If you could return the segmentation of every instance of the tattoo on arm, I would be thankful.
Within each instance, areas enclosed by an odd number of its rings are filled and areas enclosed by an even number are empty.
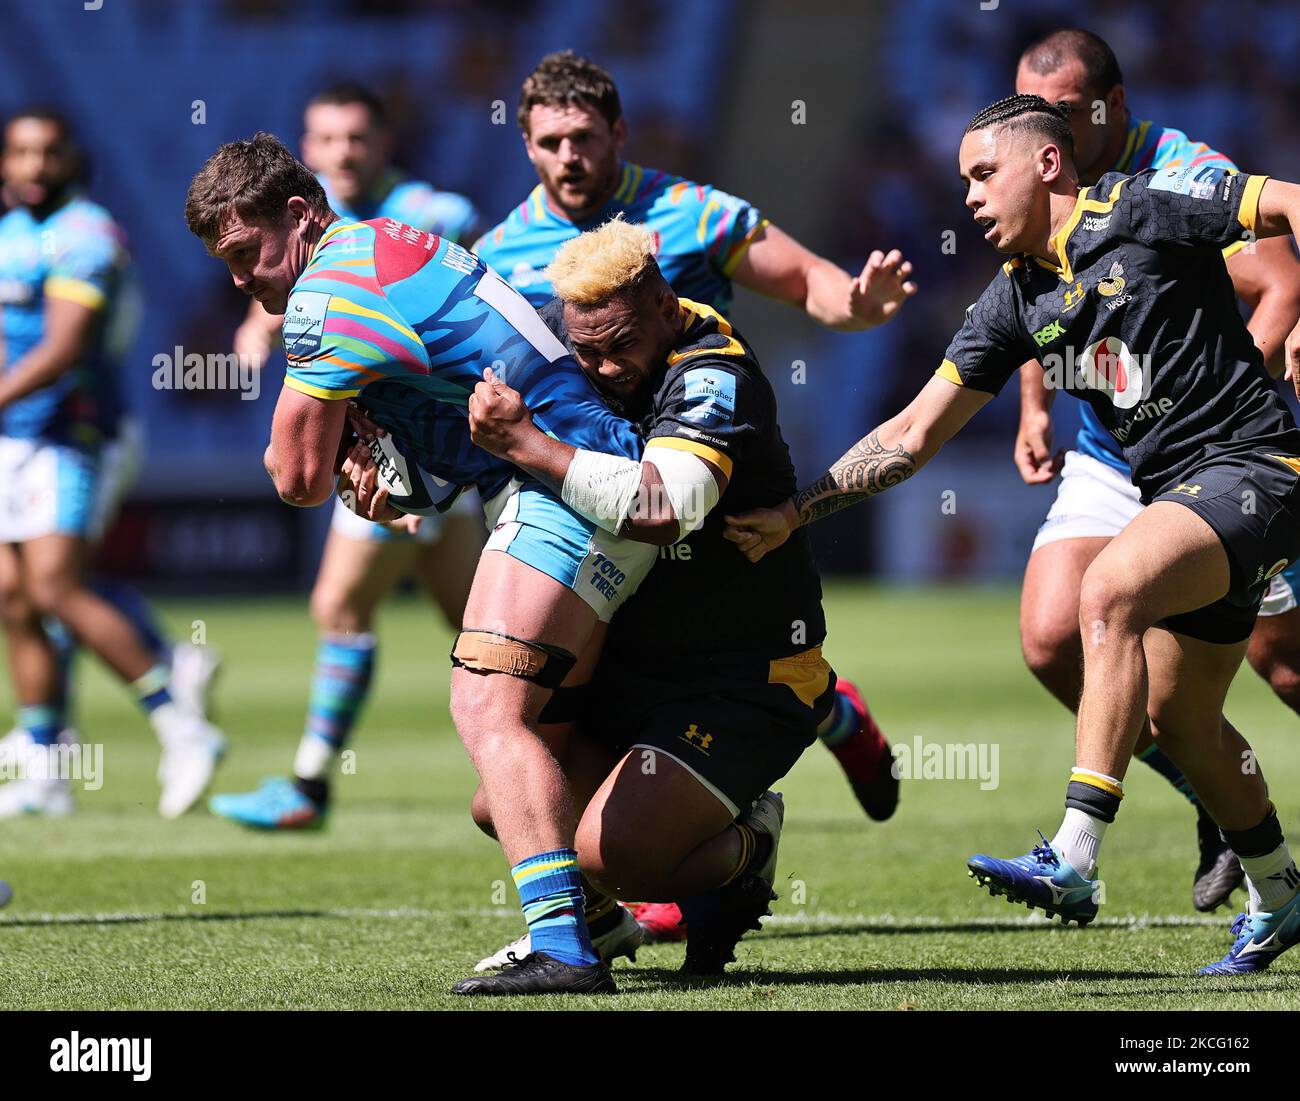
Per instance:
[[[856,444],[821,477],[796,495],[793,503],[803,525],[813,522],[894,486],[911,476],[917,468],[915,457],[903,447],[887,448],[880,443],[877,432],[873,432]]]

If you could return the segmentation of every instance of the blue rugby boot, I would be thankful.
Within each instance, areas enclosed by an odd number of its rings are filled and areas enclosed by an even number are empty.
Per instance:
[[[1223,959],[1197,971],[1202,975],[1226,975],[1245,974],[1263,971],[1285,950],[1300,941],[1300,893],[1272,913],[1238,914],[1231,927],[1234,942]]]
[[[1100,881],[1086,879],[1058,854],[1040,831],[1042,845],[1034,847],[1030,854],[1007,860],[977,854],[968,860],[968,874],[993,895],[1004,895],[1011,903],[1024,903],[1029,909],[1040,908],[1051,916],[1059,916],[1064,924],[1074,921],[1082,926],[1092,921],[1098,913],[1096,890]]]
[[[257,790],[248,793],[214,795],[209,801],[209,809],[215,814],[251,828],[267,830],[309,829],[323,826],[326,809],[299,791],[292,781],[281,778],[265,779]]]

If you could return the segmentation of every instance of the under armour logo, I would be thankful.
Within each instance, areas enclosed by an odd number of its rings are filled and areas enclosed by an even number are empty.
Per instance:
[[[709,747],[713,739],[713,735],[701,732],[696,724],[692,723],[680,737],[694,746],[707,753]]]

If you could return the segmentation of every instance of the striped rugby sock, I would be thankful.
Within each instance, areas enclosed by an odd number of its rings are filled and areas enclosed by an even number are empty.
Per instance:
[[[612,930],[618,926],[622,919],[620,907],[614,898],[596,889],[586,878],[582,876],[580,883],[585,902],[584,911],[585,922],[590,936],[594,938]]]
[[[818,737],[827,748],[833,749],[839,747],[859,731],[860,725],[860,717],[850,701],[843,693],[837,692],[834,699],[832,709],[818,729]]]
[[[542,952],[564,963],[577,966],[598,963],[599,958],[592,945],[584,914],[584,902],[576,851],[572,848],[539,853],[516,864],[511,871],[518,890],[533,952]]]
[[[56,706],[46,705],[26,705],[17,707],[16,725],[26,731],[35,745],[50,746],[55,745],[62,725],[60,710]]]
[[[1085,878],[1091,878],[1096,870],[1097,856],[1107,826],[1113,822],[1123,796],[1122,783],[1115,778],[1075,766],[1067,788],[1066,809],[1062,823],[1051,843],[1053,848]]]
[[[735,822],[731,828],[737,832],[740,844],[736,867],[719,886],[724,886],[732,882],[744,872],[751,868],[760,866],[768,860],[773,842],[771,836],[740,822]]]
[[[326,634],[320,637],[311,690],[306,727],[294,767],[295,776],[309,780],[319,780],[326,776],[335,756],[345,745],[369,692],[377,651],[375,635],[368,633],[358,635]]]
[[[1247,878],[1250,913],[1272,912],[1289,902],[1300,889],[1300,875],[1287,847],[1274,806],[1270,801],[1267,815],[1256,827],[1237,831],[1221,830],[1222,836],[1239,859]]]
[[[132,683],[140,705],[147,714],[151,714],[163,705],[173,702],[169,691],[170,680],[170,669],[168,665],[158,664],[152,668]]]
[[[1194,805],[1199,805],[1199,800],[1191,785],[1178,767],[1164,753],[1157,744],[1153,744],[1137,755],[1139,759],[1163,777],[1178,791]]]

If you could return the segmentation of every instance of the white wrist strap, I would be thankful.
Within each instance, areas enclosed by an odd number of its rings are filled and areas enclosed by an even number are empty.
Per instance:
[[[577,450],[569,466],[561,491],[561,498],[568,506],[606,531],[618,535],[642,485],[642,462],[591,451]],[[693,453],[666,446],[656,446],[652,439],[642,460],[652,462],[659,473],[663,494],[678,521],[680,539],[698,529],[719,499],[720,491],[712,470]],[[648,509],[652,515],[660,511],[652,500]]]
[[[561,499],[572,509],[605,530],[617,535],[641,484],[641,465],[639,461],[587,450],[577,450],[568,468],[561,491]]]

